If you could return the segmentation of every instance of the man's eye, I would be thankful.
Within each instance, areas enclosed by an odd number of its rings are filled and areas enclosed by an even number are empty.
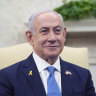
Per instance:
[[[55,34],[60,34],[61,30],[60,29],[56,29],[55,32]]]
[[[41,32],[47,32],[47,30],[41,30]]]
[[[45,35],[48,33],[48,30],[41,30],[41,32],[44,36]]]
[[[54,30],[57,32],[58,32],[62,31],[59,29]]]

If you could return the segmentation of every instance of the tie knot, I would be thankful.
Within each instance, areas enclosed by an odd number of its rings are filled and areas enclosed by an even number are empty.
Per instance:
[[[47,68],[50,74],[54,74],[55,68],[51,66],[52,67],[49,67]]]

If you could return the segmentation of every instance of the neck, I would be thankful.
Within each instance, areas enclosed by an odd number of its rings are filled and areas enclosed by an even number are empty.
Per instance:
[[[56,61],[58,58],[59,57],[51,57],[43,60],[47,61],[50,65],[53,65]]]
[[[58,58],[58,56],[54,56],[52,57],[53,56],[50,57],[46,56],[42,55],[44,56],[40,55],[34,51],[37,55],[43,59],[51,65],[53,65],[56,61]]]

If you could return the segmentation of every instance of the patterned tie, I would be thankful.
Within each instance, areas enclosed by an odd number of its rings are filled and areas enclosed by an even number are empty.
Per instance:
[[[49,76],[47,81],[48,95],[46,96],[61,96],[61,94],[57,83],[54,76],[54,71],[57,70],[53,67],[48,67],[47,69],[49,72]]]

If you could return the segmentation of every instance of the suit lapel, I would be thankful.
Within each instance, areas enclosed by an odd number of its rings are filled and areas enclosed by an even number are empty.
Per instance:
[[[28,80],[29,84],[30,86],[31,84],[32,90],[33,90],[35,95],[33,96],[39,96],[37,95],[42,96],[46,96],[46,95],[43,84],[41,79],[37,68],[33,58],[32,54],[25,60],[25,64],[23,66],[23,70],[24,74]]]
[[[29,83],[29,84],[32,88],[32,90],[33,90],[35,95],[33,96],[39,96],[37,95],[42,96],[46,96],[45,90],[41,79],[37,68],[33,58],[32,55],[32,53],[25,61],[25,63],[23,65],[23,70],[24,74],[26,77]],[[62,60],[60,60],[61,70],[61,80],[62,92],[62,96],[72,96],[72,83],[70,82],[74,82],[72,80],[72,75],[66,75],[65,73],[66,71],[70,71],[71,72],[67,62],[65,62]]]
[[[62,96],[72,96],[72,82],[71,84],[72,80],[72,75],[68,74],[70,75],[66,75],[66,71],[72,72],[71,71],[67,63],[68,62],[65,62],[61,60],[60,59],[61,71],[61,80],[62,92]]]

